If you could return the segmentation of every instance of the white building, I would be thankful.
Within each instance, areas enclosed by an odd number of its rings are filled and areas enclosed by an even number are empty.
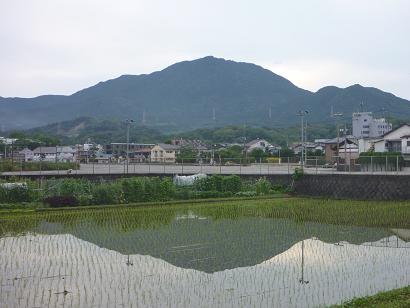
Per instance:
[[[405,124],[397,128],[386,133],[378,138],[363,138],[359,139],[359,151],[362,152],[372,151],[377,152],[399,152],[403,154],[410,154],[410,124]]]
[[[377,119],[373,118],[372,112],[359,112],[357,113],[353,113],[352,118],[353,136],[357,138],[373,138],[381,136],[392,130],[392,124],[388,123],[384,118]]]
[[[33,160],[36,161],[48,161],[52,162],[56,161],[63,162],[71,162],[75,160],[75,155],[76,151],[72,148],[68,146],[55,146],[53,147],[39,147],[33,150],[33,155],[34,153]]]
[[[255,139],[245,144],[245,149],[247,153],[249,153],[256,149],[260,149],[264,151],[264,152],[268,150],[268,149],[271,145],[269,142],[263,139]]]
[[[151,149],[151,161],[154,162],[176,163],[176,155],[180,148],[181,147],[174,145],[161,143],[156,145]]]
[[[34,157],[34,152],[31,150],[27,148],[22,149],[24,150],[19,151],[19,155],[21,155],[23,161],[24,160],[25,162],[29,161],[32,161]]]

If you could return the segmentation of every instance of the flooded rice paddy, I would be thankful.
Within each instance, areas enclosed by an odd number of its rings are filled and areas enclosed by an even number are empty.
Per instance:
[[[257,213],[240,214],[235,207],[222,211],[218,206],[133,209],[119,209],[45,212],[0,220],[0,307],[314,307],[335,304],[357,297],[374,294],[381,291],[410,285],[410,247],[408,230],[329,225],[320,223],[300,222],[288,219],[263,217]]]

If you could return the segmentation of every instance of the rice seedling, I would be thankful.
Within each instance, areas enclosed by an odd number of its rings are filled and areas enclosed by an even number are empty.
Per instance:
[[[0,307],[57,306],[88,307],[92,306],[185,307],[233,306],[252,307],[312,307],[339,304],[350,299],[400,287],[410,284],[410,231],[407,231],[409,203],[388,203],[287,198],[270,200],[248,200],[201,204],[166,204],[140,207],[122,206],[93,209],[55,210],[17,213],[9,212],[0,214]]]

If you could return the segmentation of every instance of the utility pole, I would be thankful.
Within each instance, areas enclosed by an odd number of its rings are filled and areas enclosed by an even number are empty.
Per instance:
[[[340,112],[336,113],[333,112],[333,105],[332,108],[332,112],[331,117],[335,119],[337,132],[337,157],[336,161],[337,167],[338,169],[339,163],[339,156],[340,158],[339,151],[339,146],[340,140],[339,142],[340,136],[340,131],[339,124],[337,120],[338,117],[343,117],[343,113]]]
[[[307,166],[307,145],[306,147],[307,143],[307,131],[308,123],[307,125],[307,120],[306,118],[305,123],[304,135],[305,153],[305,157],[304,155],[305,161],[305,166]]]
[[[126,156],[127,166],[126,171],[128,175],[129,158],[129,140],[130,128],[131,124],[135,121],[128,119],[126,119],[125,122],[127,126],[126,135],[126,141],[127,139],[126,148]]]
[[[344,135],[345,139],[344,144],[344,157],[345,155],[344,159],[345,161],[344,166],[344,170],[346,173],[347,155],[347,135],[346,130],[347,132],[346,125],[346,121],[344,124]],[[349,160],[349,169],[350,167],[350,158]],[[351,151],[351,149],[348,150]]]
[[[304,110],[302,110],[296,115],[301,117],[301,167],[303,171],[304,163],[304,140],[305,136],[304,129],[304,116],[308,114],[308,111]]]

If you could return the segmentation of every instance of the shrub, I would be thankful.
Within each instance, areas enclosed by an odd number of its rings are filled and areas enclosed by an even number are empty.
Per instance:
[[[17,186],[10,188],[0,187],[0,202],[16,203],[23,202],[28,202],[32,200],[30,200],[30,196],[29,189],[26,187]]]
[[[87,195],[91,194],[91,186],[94,185],[87,180],[79,179],[74,179],[66,178],[68,179],[58,180],[50,183],[50,195],[61,196],[72,196],[78,199],[82,195]]]
[[[78,206],[79,204],[78,200],[75,197],[71,196],[53,196],[44,199],[43,202],[51,207],[55,208],[62,207],[69,207]]]
[[[295,168],[294,173],[292,175],[293,180],[297,181],[298,180],[302,177],[303,177],[304,173],[303,169],[299,168]]]
[[[280,162],[280,158],[278,157],[269,157],[267,158],[266,159],[267,163],[278,163]]]
[[[173,198],[175,194],[176,188],[173,182],[170,178],[164,178],[160,183],[160,198],[162,201],[169,200]]]
[[[195,190],[200,191],[210,191],[215,189],[214,184],[211,178],[213,177],[207,177],[205,178],[201,178],[196,180],[193,185]]]
[[[272,185],[271,184],[266,178],[259,178],[255,184],[256,192],[258,195],[269,194]]]
[[[133,178],[131,179],[126,179],[122,181],[122,190],[124,198],[125,203],[146,201],[145,188],[145,180],[141,178]]]
[[[230,192],[235,193],[241,191],[242,187],[242,182],[240,177],[236,175],[232,175],[230,176],[226,176],[222,178],[222,191],[226,192]]]
[[[223,191],[223,179],[224,177],[220,175],[213,175],[206,178],[200,179],[194,182],[194,188],[199,191]]]
[[[92,203],[95,204],[111,204],[120,203],[121,187],[115,183],[109,183],[107,184],[100,184],[95,187],[93,191],[92,198]]]

